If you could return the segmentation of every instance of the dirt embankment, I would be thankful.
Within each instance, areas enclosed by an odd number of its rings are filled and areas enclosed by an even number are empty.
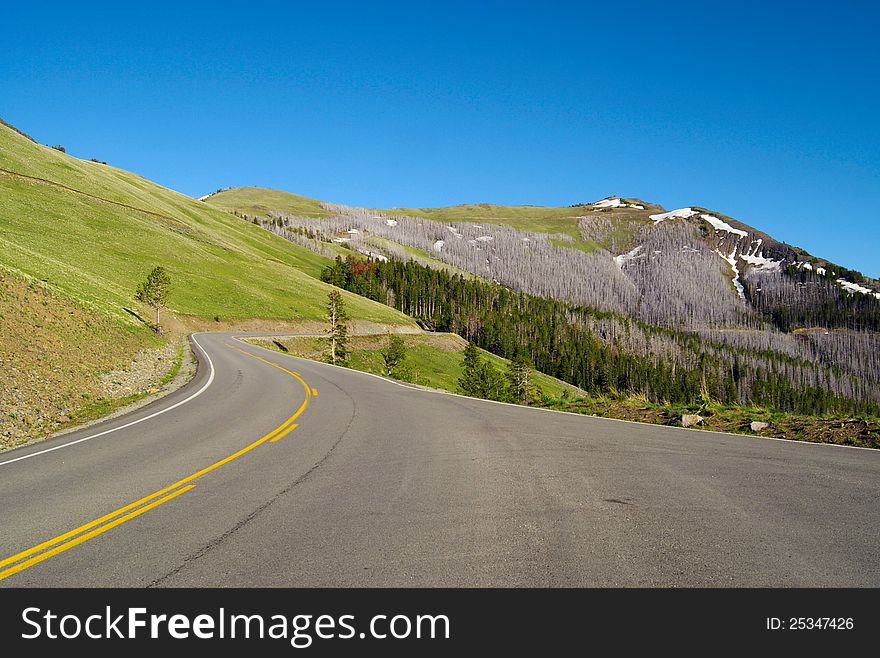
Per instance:
[[[184,383],[188,377],[176,377],[176,382],[162,381],[184,361],[184,374],[191,375],[194,367],[185,336],[191,332],[206,331],[257,332],[273,334],[324,334],[327,324],[318,321],[290,322],[258,319],[235,321],[213,320],[165,312],[162,317],[163,337],[156,336],[145,326],[125,325],[64,297],[42,282],[34,280],[27,281],[0,271],[0,451],[146,403]],[[350,334],[422,333],[417,327],[385,325],[356,321],[350,324]]]
[[[178,342],[164,341],[146,331],[124,326],[108,318],[104,318],[57,294],[39,281],[26,281],[0,272],[0,450],[55,432],[73,423],[112,411],[115,400],[145,392],[157,385],[176,362]]]

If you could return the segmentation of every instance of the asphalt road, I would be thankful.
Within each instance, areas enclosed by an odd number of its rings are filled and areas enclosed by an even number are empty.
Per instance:
[[[196,378],[183,389],[134,413],[61,437],[0,455],[0,586],[879,586],[877,543],[880,532],[880,452],[787,442],[618,422],[491,403],[409,388],[361,373],[294,358],[238,342],[229,334],[199,334],[195,338],[204,351]]]

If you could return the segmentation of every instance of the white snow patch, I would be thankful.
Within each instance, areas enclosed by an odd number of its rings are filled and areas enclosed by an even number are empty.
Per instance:
[[[718,255],[730,265],[734,273],[732,281],[741,299],[745,302],[744,288],[739,279],[740,274],[736,262],[736,253],[735,249],[730,255],[723,255],[717,248],[714,252]]]
[[[812,264],[804,262],[794,262],[794,266],[799,269],[805,269],[809,271],[814,271]],[[822,267],[816,267],[815,272],[822,276],[826,276],[827,272],[826,268]],[[834,274],[831,275],[834,276]]]
[[[344,237],[339,237],[335,238],[332,238],[332,242],[337,243],[345,243],[350,242],[350,238]]]
[[[379,260],[379,261],[388,262],[388,258],[382,254],[364,249],[358,248],[357,250],[358,252],[367,256],[372,259]]]
[[[462,234],[453,226],[447,226],[446,228],[458,239],[462,239]]]
[[[442,240],[437,240],[433,245],[433,250],[438,253],[440,253],[446,241]]]
[[[664,213],[651,215],[649,217],[656,225],[668,219],[679,218],[687,218],[699,213],[688,207],[678,209]]]
[[[872,290],[851,282],[849,282],[843,279],[837,279],[837,283],[841,285],[841,287],[848,291],[853,292],[858,292],[864,294],[875,294]]]
[[[601,208],[616,208],[621,207],[625,205],[620,198],[613,197],[611,198],[606,198],[592,204],[594,207]]]
[[[204,201],[214,194],[212,193],[210,194],[209,194],[199,197],[198,198],[199,201]]]
[[[722,220],[712,215],[706,214],[702,214],[700,217],[708,222],[717,230],[721,230],[744,237],[748,236],[747,232],[733,227]]]
[[[489,242],[494,240],[494,236],[480,236],[475,239],[479,242]]]
[[[639,256],[639,252],[644,248],[642,246],[638,246],[633,249],[625,254],[622,254],[614,257],[614,261],[621,269],[626,262],[640,258],[644,258],[645,255]]]
[[[397,220],[388,218],[389,219],[385,219],[385,224],[388,226],[393,227],[398,225],[398,221]]]
[[[777,261],[764,257],[762,252],[759,254],[740,254],[739,258],[753,266],[756,270],[765,271],[778,271],[781,265],[781,261]]]
[[[357,229],[352,228],[347,231],[348,234],[355,235],[360,233],[361,232]]]
[[[759,238],[752,241],[751,244],[751,248],[746,252],[745,250],[742,254],[750,256],[755,256],[762,255],[762,249],[763,239]]]
[[[637,209],[644,209],[644,206],[637,204],[630,204],[617,197],[608,197],[592,204],[591,205],[596,208],[616,208],[629,207]]]

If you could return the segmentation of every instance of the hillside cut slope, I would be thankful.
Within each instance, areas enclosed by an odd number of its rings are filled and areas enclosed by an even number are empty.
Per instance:
[[[317,278],[328,259],[267,232],[224,211],[168,189],[127,171],[93,161],[84,161],[35,142],[5,124],[0,124],[0,384],[0,447],[53,430],[108,394],[99,384],[100,374],[128,368],[141,350],[168,349],[136,316],[145,312],[133,299],[136,287],[156,264],[165,267],[171,275],[172,287],[165,319],[176,316],[180,330],[221,320],[226,327],[245,320],[292,321],[321,321],[330,287]],[[411,319],[387,306],[344,292],[352,319],[384,325],[415,326]]]

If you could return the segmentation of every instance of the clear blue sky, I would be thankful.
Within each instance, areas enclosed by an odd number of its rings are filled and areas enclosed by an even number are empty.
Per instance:
[[[4,34],[0,49],[0,116],[43,142],[64,144],[75,156],[101,158],[195,197],[224,186],[261,185],[361,206],[434,206],[470,202],[559,205],[595,200],[610,194],[641,197],[671,208],[699,204],[736,217],[789,242],[873,276],[880,276],[880,40],[877,36],[880,14],[875,3],[838,0],[824,3],[763,2],[487,3],[219,3],[181,7],[179,3],[16,3],[4,8]]]

